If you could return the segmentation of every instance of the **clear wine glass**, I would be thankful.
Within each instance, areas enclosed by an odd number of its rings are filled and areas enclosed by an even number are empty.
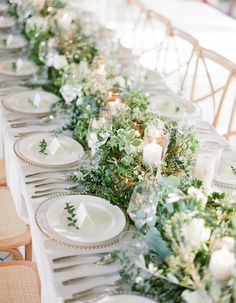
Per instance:
[[[130,200],[128,208],[128,213],[131,218],[134,222],[137,228],[141,229],[145,226],[153,227],[155,224],[157,219],[156,216],[156,209],[158,193],[158,185],[154,177],[148,177],[141,183],[140,183],[135,187]]]
[[[112,121],[111,117],[107,111],[102,111],[91,119],[88,130],[87,137],[88,144],[91,150],[91,155],[93,158],[98,148],[104,144],[105,144],[108,139],[109,138],[112,127]]]

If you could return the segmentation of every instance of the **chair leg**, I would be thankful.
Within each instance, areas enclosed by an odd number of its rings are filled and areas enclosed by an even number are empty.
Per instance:
[[[16,249],[5,249],[4,251],[8,252],[12,255],[13,259],[17,261],[20,260],[24,260],[24,259],[21,253]]]
[[[25,246],[25,260],[30,261],[32,261],[32,242],[30,241],[31,242],[26,245]]]

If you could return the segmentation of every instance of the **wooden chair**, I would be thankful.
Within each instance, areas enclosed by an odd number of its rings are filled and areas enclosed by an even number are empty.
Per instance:
[[[5,163],[4,159],[1,159],[0,162],[0,186],[6,186],[6,182],[5,171]]]
[[[37,270],[36,264],[32,262],[26,261],[15,261],[11,262],[0,262],[0,299],[1,303],[40,303],[40,282]]]
[[[232,88],[236,75],[236,65],[229,60],[213,51],[203,48],[199,48],[196,55],[197,55],[196,67],[194,72],[190,89],[190,101],[200,104],[203,112],[203,116],[210,122],[218,129],[220,133],[224,133],[223,127],[228,119],[226,115],[230,113],[232,108],[235,94]],[[228,111],[225,111],[226,107]]]
[[[236,137],[236,97],[235,97],[229,121],[226,133],[225,132],[224,136],[227,140],[231,140],[234,137]],[[233,144],[235,144],[236,143],[234,139]]]
[[[23,256],[17,249],[18,247],[25,246],[25,260],[32,260],[32,244],[31,239],[30,228],[17,216],[15,206],[10,193],[9,189],[6,187],[0,187],[0,212],[1,216],[0,225],[0,251],[8,252],[12,254],[13,258],[16,260],[24,260]]]
[[[165,80],[176,93],[182,93],[186,85],[187,80],[190,74],[195,71],[197,62],[197,58],[196,54],[199,48],[199,41],[187,33],[177,28],[169,26],[165,39],[160,47],[157,52],[157,72],[162,75]]]

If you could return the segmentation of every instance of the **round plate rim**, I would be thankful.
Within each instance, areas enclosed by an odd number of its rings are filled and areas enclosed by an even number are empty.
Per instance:
[[[20,91],[10,94],[6,95],[3,99],[3,105],[5,108],[6,109],[12,112],[20,114],[24,114],[33,115],[38,117],[39,116],[43,116],[48,113],[50,113],[50,111],[46,112],[38,113],[31,112],[30,114],[29,112],[17,111],[17,110],[10,107],[7,103],[7,99],[8,97],[16,95],[22,93],[27,92],[31,92],[36,91],[40,92],[40,90],[36,90],[38,89],[34,90],[28,90]],[[43,91],[42,92],[56,96],[58,96],[54,94],[46,91],[41,90]]]
[[[142,297],[150,300],[154,302],[158,302],[152,296],[145,294],[140,293],[135,291],[123,290],[112,291],[111,289],[111,291],[107,291],[106,293],[96,295],[93,297],[92,298],[92,303],[96,303],[97,301],[102,299],[108,296],[125,295],[132,295]]]
[[[119,208],[123,213],[125,217],[126,221],[125,227],[121,233],[113,238],[108,240],[96,243],[86,243],[77,242],[77,244],[72,240],[63,241],[54,236],[53,236],[46,232],[40,224],[38,217],[38,214],[40,209],[45,203],[49,203],[50,201],[63,196],[78,195],[85,195],[87,194],[82,194],[78,192],[73,192],[75,193],[63,193],[53,194],[49,197],[41,202],[37,207],[34,214],[35,222],[40,231],[50,240],[58,244],[59,245],[68,247],[72,248],[76,248],[82,250],[94,250],[101,249],[112,246],[113,245],[119,242],[121,238],[120,235],[124,232],[128,231],[130,226],[128,216],[124,210],[120,207]],[[96,196],[94,195],[88,194],[87,196]]]
[[[58,170],[56,169],[69,168],[74,167],[80,164],[80,160],[77,160],[68,164],[50,164],[52,165],[39,163],[32,161],[23,156],[18,149],[18,146],[20,142],[24,139],[33,135],[35,134],[30,134],[23,137],[19,138],[15,141],[14,146],[13,145],[14,152],[17,156],[19,158],[26,163],[32,166],[42,168],[53,169]],[[84,153],[84,150],[82,146],[79,142],[75,141],[79,144],[80,144]],[[40,132],[36,133],[39,134],[44,134],[46,133]]]

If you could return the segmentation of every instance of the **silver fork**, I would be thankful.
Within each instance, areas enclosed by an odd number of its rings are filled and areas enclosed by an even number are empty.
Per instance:
[[[79,292],[72,294],[72,298],[71,298],[64,300],[64,303],[66,303],[81,302],[78,300],[84,300],[88,299],[88,298],[100,293],[100,292],[104,294],[104,293],[114,291],[114,292],[118,291],[122,291],[124,289],[119,285],[121,284],[121,280],[118,280],[113,283],[108,283],[104,285],[92,287],[91,288],[81,292]]]
[[[52,262],[55,263],[59,263],[64,262],[68,260],[70,261],[71,260],[79,258],[81,259],[91,257],[103,257],[105,255],[113,253],[111,252],[113,251],[109,251],[105,252],[97,252],[86,254],[80,254],[65,256],[60,257],[52,259]]]
[[[83,263],[76,264],[62,267],[56,268],[52,271],[57,272],[62,272],[73,268],[77,268],[84,265],[107,265],[115,262],[113,258],[112,259],[111,254],[108,254],[96,261],[90,261]]]
[[[69,187],[61,188],[56,187],[42,190],[39,190],[35,191],[35,194],[41,194],[50,192],[54,190],[59,190],[63,189],[61,190],[72,191],[78,189],[79,189],[79,184],[74,185]]]
[[[87,192],[83,189],[83,190],[76,189],[72,190],[66,190],[62,188],[61,189],[61,190],[52,191],[47,193],[41,194],[36,194],[30,197],[33,199],[41,198],[49,196],[54,194],[67,193],[75,193],[82,194]]]
[[[61,283],[65,286],[73,284],[81,283],[80,282],[85,280],[88,279],[96,277],[109,277],[114,276],[119,274],[118,271],[114,271],[116,272],[111,272],[105,273],[101,275],[100,273],[93,275],[86,276],[74,278],[66,280],[65,280]]]

